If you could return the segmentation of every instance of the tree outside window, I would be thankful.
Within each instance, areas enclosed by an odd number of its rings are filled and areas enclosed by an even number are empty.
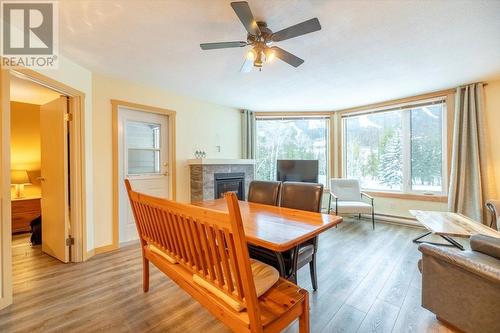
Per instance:
[[[344,170],[346,177],[359,179],[363,189],[384,191],[407,192],[442,193],[446,191],[443,187],[443,139],[443,124],[445,106],[445,102],[439,102],[396,110],[348,116],[343,119],[344,139]]]

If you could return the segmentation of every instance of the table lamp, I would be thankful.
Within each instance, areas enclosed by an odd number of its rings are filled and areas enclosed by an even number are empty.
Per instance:
[[[15,186],[16,198],[23,198],[24,194],[24,185],[31,185],[31,183],[26,170],[11,170],[11,184]]]

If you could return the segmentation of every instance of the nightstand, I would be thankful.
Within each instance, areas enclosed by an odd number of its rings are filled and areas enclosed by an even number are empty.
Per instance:
[[[13,198],[11,202],[11,215],[12,225],[12,233],[29,232],[31,229],[30,222],[41,215],[40,197],[27,197],[25,198],[18,198],[20,199]]]

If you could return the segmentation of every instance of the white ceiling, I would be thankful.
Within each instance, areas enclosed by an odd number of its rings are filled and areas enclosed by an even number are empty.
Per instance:
[[[15,76],[11,76],[10,81],[10,100],[13,101],[26,103],[33,104],[42,105],[60,97],[61,94],[57,92],[38,84],[26,79],[22,79]]]
[[[276,44],[304,59],[305,63],[296,69],[278,60],[265,66],[261,72],[240,73],[246,48],[201,51],[199,43],[208,42],[245,40],[246,32],[230,6],[230,1],[184,0],[146,1],[127,0],[123,1],[60,1],[61,13],[60,26],[61,34],[60,47],[63,54],[92,70],[103,74],[153,85],[181,94],[224,105],[261,111],[270,110],[333,110],[418,94],[452,87],[470,82],[500,78],[500,1],[459,1],[402,1],[248,0],[256,19],[266,21],[271,29],[276,31],[313,17],[319,17],[323,30]]]

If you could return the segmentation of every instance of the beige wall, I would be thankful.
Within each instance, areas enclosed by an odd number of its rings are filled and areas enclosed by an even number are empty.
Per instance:
[[[35,104],[22,103],[18,102],[11,102],[11,169],[40,170],[40,106]]]
[[[427,201],[413,200],[390,198],[383,198],[379,197],[375,199],[375,209],[376,213],[386,215],[401,217],[412,218],[412,216],[409,212],[410,209],[421,210],[447,211],[447,205],[446,203]]]
[[[93,78],[94,116],[93,122],[94,188],[94,195],[95,247],[110,245],[112,240],[112,130],[111,99],[115,99],[173,110],[177,112],[176,120],[177,192],[177,201],[190,201],[190,193],[189,168],[186,160],[192,158],[196,149],[206,150],[208,158],[240,158],[240,113],[235,109],[216,105],[172,94],[160,89],[94,74]],[[221,153],[216,151],[216,145],[221,145]]]
[[[41,192],[40,184],[36,179],[40,172],[40,106],[35,104],[22,103],[18,102],[11,102],[11,170],[27,170],[32,184],[24,186],[24,195],[27,197],[36,196],[40,196]],[[11,195],[14,195],[15,189],[13,186],[11,189]]]

